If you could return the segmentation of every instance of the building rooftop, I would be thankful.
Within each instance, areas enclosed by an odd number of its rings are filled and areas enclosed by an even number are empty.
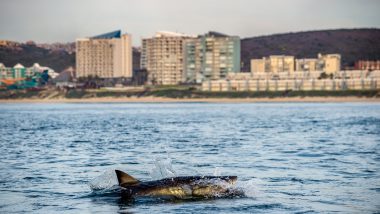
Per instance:
[[[18,63],[12,68],[14,68],[18,69],[25,68],[22,64]]]
[[[189,35],[184,34],[175,32],[163,31],[160,31],[156,32],[155,38],[156,37],[189,37]]]
[[[286,56],[286,58],[290,57],[294,58],[294,56],[288,55],[270,55],[269,58],[285,58]]]
[[[91,37],[91,39],[108,39],[117,38],[121,38],[121,30],[117,30],[115,31],[114,31],[103,34]]]
[[[217,37],[229,37],[229,35],[214,31],[210,31],[204,36]]]

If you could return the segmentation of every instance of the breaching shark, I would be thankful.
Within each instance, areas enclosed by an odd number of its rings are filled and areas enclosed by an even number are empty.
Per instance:
[[[241,196],[245,195],[243,191],[237,188],[232,188],[237,179],[237,176],[192,176],[174,177],[151,181],[140,181],[124,172],[115,169],[119,185],[121,188],[123,197],[132,198],[140,196],[180,199],[203,198],[224,197]]]

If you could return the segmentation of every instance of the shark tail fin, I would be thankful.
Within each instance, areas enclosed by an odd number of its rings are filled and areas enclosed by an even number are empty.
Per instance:
[[[115,170],[119,184],[120,185],[132,185],[140,182],[140,181],[131,176],[124,172],[119,170]]]

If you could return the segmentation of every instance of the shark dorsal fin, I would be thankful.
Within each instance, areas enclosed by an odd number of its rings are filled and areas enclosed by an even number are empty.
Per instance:
[[[140,181],[131,176],[124,172],[119,170],[115,170],[119,184],[120,185],[132,185],[140,182]]]

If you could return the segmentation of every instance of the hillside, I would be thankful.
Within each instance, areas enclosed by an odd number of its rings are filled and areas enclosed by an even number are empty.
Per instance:
[[[343,67],[348,66],[353,66],[356,60],[365,59],[371,60],[380,59],[380,29],[340,29],[336,30],[328,30],[290,33],[256,37],[241,39],[241,53],[243,65],[242,70],[245,71],[250,71],[250,59],[259,58],[270,55],[280,55],[282,54],[293,55],[297,58],[315,58],[318,53],[340,53],[342,56],[342,63]]]
[[[74,66],[75,62],[75,53],[70,54],[64,50],[49,50],[32,44],[20,44],[16,46],[0,46],[0,63],[2,63],[8,67],[13,67],[15,64],[20,63],[26,67],[31,67],[34,63],[38,63],[43,66],[47,66],[52,68],[58,72],[59,72],[70,66]]]

